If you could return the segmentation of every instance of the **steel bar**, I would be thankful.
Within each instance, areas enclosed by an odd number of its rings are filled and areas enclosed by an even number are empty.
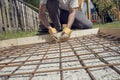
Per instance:
[[[4,58],[0,59],[1,61],[7,58],[7,59],[13,58],[17,58],[15,57],[9,57],[11,58],[7,57],[8,55],[6,57],[6,58]],[[40,53],[39,53],[37,54],[33,54],[36,55],[45,55]],[[30,53],[30,55],[20,56],[23,57],[31,56],[31,55]],[[66,51],[60,51],[63,52],[70,52],[70,50]],[[83,50],[87,50],[85,49],[80,49],[78,50],[75,51]],[[57,52],[52,52],[54,53],[48,53],[51,54],[55,54]],[[119,46],[120,45],[116,45],[115,47]],[[91,48],[94,49],[99,49],[97,48]],[[79,47],[78,45],[77,47],[73,47],[75,48]],[[51,51],[55,51],[53,50],[48,50]],[[100,47],[98,48],[102,48],[104,47]],[[68,49],[70,48],[66,48],[64,49]],[[44,52],[46,51],[42,51],[40,52]],[[5,57],[4,55],[1,57]],[[111,47],[113,46],[108,46]],[[18,56],[20,55],[19,53]],[[96,45],[98,45],[97,43]],[[58,48],[58,50],[59,50],[59,49]],[[112,49],[111,48],[111,50],[112,50]],[[115,51],[115,50],[114,49],[114,51]],[[9,54],[9,56],[10,56],[10,55]],[[16,56],[17,56],[17,55],[16,54]]]
[[[50,48],[51,47],[53,46],[50,46],[46,51],[46,53],[45,53],[40,61],[33,72],[35,73],[37,71],[41,64],[43,60],[46,56],[46,55],[48,52]],[[34,76],[34,74],[31,74],[29,80],[33,80],[32,79]]]
[[[59,57],[60,55],[59,60],[59,66],[61,70],[62,68],[62,60],[61,55],[62,57],[61,47],[61,43],[59,41],[58,45],[59,43],[59,53],[60,51]],[[63,80],[63,71],[60,71],[60,80]]]
[[[113,64],[107,64],[99,65],[91,66],[87,66],[75,68],[69,68],[61,69],[47,70],[42,71],[30,72],[17,73],[13,74],[6,74],[0,75],[1,77],[6,76],[11,76],[20,75],[31,74],[44,73],[53,72],[62,71],[75,70],[83,69],[94,68],[104,67],[109,66],[116,66],[120,65],[120,63],[115,63]]]
[[[106,59],[100,58],[101,57],[97,54],[94,54],[95,56],[99,58],[99,60],[100,60],[106,64],[108,64],[110,63],[105,60]],[[110,66],[111,68],[115,70],[118,74],[120,74],[120,70],[114,67],[115,66]],[[108,47],[105,48],[107,48],[114,51],[115,52],[119,54],[120,54],[120,52],[119,52]],[[91,52],[95,53],[92,49],[88,48],[88,46],[85,47],[91,51]],[[106,47],[102,44],[100,44],[104,46],[104,48]],[[97,43],[99,42],[94,41]]]
[[[112,76],[110,75],[114,75],[116,78],[114,79],[119,79],[120,71],[120,46],[119,41],[115,40],[114,41],[115,38],[110,35],[99,36],[97,35],[87,35],[85,36],[72,38],[66,42],[55,43],[55,42],[35,44],[8,48],[0,49],[0,79],[7,80],[16,79],[24,80],[24,78],[28,80],[35,80],[43,77],[43,80],[50,76],[51,80],[53,76],[54,78],[52,79],[59,80],[67,80],[71,79],[78,80],[86,78],[86,80],[105,80],[101,77],[104,76],[109,78],[112,80],[113,80]],[[110,70],[114,72],[106,72],[108,73],[100,72],[106,70]],[[78,75],[79,72],[79,78],[77,79],[75,75]],[[100,79],[96,76],[99,74]],[[55,79],[55,77],[60,77],[57,79]],[[22,78],[22,76],[24,76],[23,79]],[[70,78],[68,79],[68,77],[72,77]],[[109,38],[104,38],[107,37]],[[114,39],[112,40],[113,37]]]
[[[86,65],[83,61],[82,59],[81,61],[81,58],[79,56],[78,57],[76,52],[70,43],[68,42],[69,45],[74,53],[78,59],[80,63],[83,67],[86,67]],[[92,80],[97,80],[95,78],[92,74],[88,68],[85,69],[87,73],[88,73]]]
[[[104,56],[104,57],[94,57],[93,58],[91,57],[91,58],[83,58],[79,60],[92,60],[92,59],[98,59],[98,58],[110,58],[110,57],[120,57],[120,55]],[[21,66],[18,64],[17,63],[19,63],[19,62],[12,62],[12,63],[8,63],[7,66],[4,66],[4,63],[3,64],[0,64],[0,65],[2,65],[2,67],[12,67],[12,66]],[[78,60],[68,60],[68,61],[62,61],[62,63],[65,63],[65,62],[75,62],[75,61],[78,61],[79,59]],[[41,64],[53,64],[53,63],[60,63],[60,62],[49,62],[49,63],[41,63]],[[38,65],[38,63],[33,63],[33,64],[26,64],[22,66],[27,66],[27,65]],[[26,62],[31,62],[31,61],[38,61],[43,59],[37,59],[37,60],[30,60],[30,61],[26,61]],[[20,63],[23,63],[24,61],[20,61]],[[47,58],[44,58],[43,60],[47,59]],[[11,66],[8,66],[8,64]],[[10,65],[10,64],[13,64],[13,65]],[[72,56],[73,57],[73,56]],[[15,64],[16,63],[16,64]],[[6,65],[6,64],[5,64]]]

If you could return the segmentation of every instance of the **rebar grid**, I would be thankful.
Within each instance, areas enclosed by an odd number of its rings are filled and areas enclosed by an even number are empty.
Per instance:
[[[0,80],[15,80],[13,79],[20,80],[18,79],[23,80],[68,80],[68,78],[71,80],[104,80],[106,78],[118,80],[120,79],[120,45],[120,41],[116,41],[103,38],[96,35],[90,35],[86,36],[73,38],[66,42],[56,43],[53,42],[49,43],[44,43],[29,45],[4,49],[0,49]],[[113,75],[113,77],[110,76]]]

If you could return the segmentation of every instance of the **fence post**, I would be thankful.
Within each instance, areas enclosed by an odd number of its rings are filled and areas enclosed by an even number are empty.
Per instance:
[[[16,25],[14,24],[16,24],[15,21],[15,11],[13,5],[13,0],[9,0],[10,6],[11,19],[11,29],[12,27],[11,31],[15,31],[15,29]]]
[[[25,7],[24,3],[21,3],[22,12],[23,22],[24,29],[26,32],[26,24],[25,19],[26,21],[25,14],[25,10],[24,5]]]
[[[18,13],[17,9],[16,0],[13,0],[14,13],[15,19],[15,27],[16,27],[15,29],[17,32],[18,28],[18,14],[16,13]]]
[[[24,16],[26,16],[26,11],[25,4],[22,4],[23,16],[24,29],[26,31],[27,30],[26,27],[26,19],[28,19]]]
[[[16,9],[17,13],[17,17],[18,25],[18,29],[16,30],[23,30],[22,26],[21,17],[21,13],[20,9],[19,2],[18,0],[15,0]]]
[[[6,11],[7,19],[7,25],[8,31],[11,31],[11,25],[10,14],[10,10],[8,9],[10,9],[8,0],[4,0],[5,2]]]
[[[2,11],[1,6],[1,1],[0,4],[0,33],[3,32],[2,26],[3,28],[2,18],[2,14],[1,9]]]
[[[37,24],[36,26],[36,21],[35,17],[36,17],[34,10],[33,12],[33,18],[34,30],[36,30]]]
[[[36,25],[36,30],[39,29],[40,21],[39,20],[39,16],[37,15],[40,15],[36,12],[35,11],[35,15]]]
[[[3,31],[7,31],[6,32],[8,31],[7,26],[7,20],[5,12],[5,7],[4,0],[0,0],[1,4],[2,17],[3,21]]]
[[[26,30],[28,30],[28,12],[27,14],[28,9],[26,5],[25,8],[25,20],[26,26]]]
[[[31,31],[29,30],[34,30],[38,29],[38,13],[36,12],[28,6],[23,2],[22,2],[18,0],[0,0],[0,32],[5,31],[7,32],[10,31],[25,30],[25,31],[27,30]]]
[[[87,5],[87,16],[89,20],[91,20],[91,16],[90,9],[90,0],[88,0],[86,1]]]
[[[30,16],[31,16],[30,8],[28,6],[28,12],[27,10],[28,14],[28,25],[30,31],[31,29],[31,20]]]
[[[32,30],[34,30],[34,13],[32,9],[31,10],[31,17],[32,23],[31,21],[32,25]]]

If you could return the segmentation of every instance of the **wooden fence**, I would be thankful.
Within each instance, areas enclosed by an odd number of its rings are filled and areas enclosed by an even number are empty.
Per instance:
[[[0,32],[4,32],[15,31],[26,31],[37,30],[39,25],[39,22],[38,13],[32,9],[22,2],[18,0],[0,0]]]

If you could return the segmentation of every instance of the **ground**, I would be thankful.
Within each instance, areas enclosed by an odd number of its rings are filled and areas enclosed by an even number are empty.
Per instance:
[[[103,36],[93,35],[88,35],[86,36],[85,36],[73,38],[66,42],[59,43],[59,44],[54,42],[46,43],[42,43],[29,45],[21,46],[6,48],[1,48],[0,51],[0,80],[120,80],[120,41],[112,40],[111,41],[110,35],[108,39],[106,35],[105,36],[106,38],[101,37]]]
[[[37,33],[37,31],[33,31],[27,32],[29,31],[24,31],[22,32],[15,32],[1,33],[0,36],[0,40],[2,40],[14,38],[26,37],[31,36],[35,36]],[[94,28],[106,27],[115,28],[120,28],[120,22],[112,22],[114,23],[101,24],[94,24]]]

